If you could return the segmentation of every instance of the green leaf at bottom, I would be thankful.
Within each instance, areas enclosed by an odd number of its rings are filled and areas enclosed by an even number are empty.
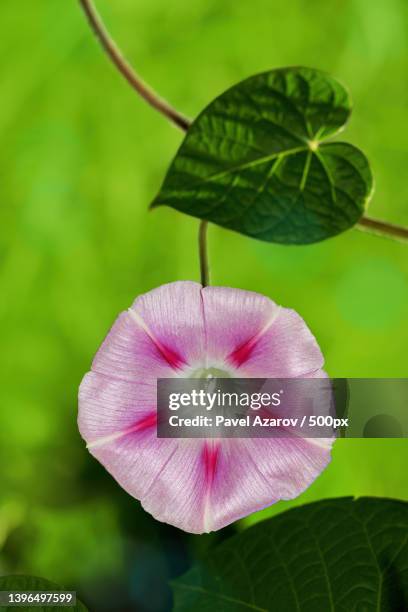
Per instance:
[[[176,612],[200,611],[235,612],[262,611],[285,612],[349,612],[353,611],[376,612],[396,612],[408,610],[408,504],[400,501],[375,498],[342,498],[318,502],[291,510],[256,525],[220,545],[201,563],[173,583]]]

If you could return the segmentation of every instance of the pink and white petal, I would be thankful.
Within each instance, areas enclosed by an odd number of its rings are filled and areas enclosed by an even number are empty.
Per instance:
[[[202,533],[204,529],[204,502],[206,491],[206,477],[202,457],[204,442],[199,440],[165,439],[156,438],[155,427],[137,432],[133,432],[100,445],[91,446],[89,450],[107,470],[130,495],[141,501],[143,508],[159,521],[165,522],[191,533]]]
[[[107,441],[122,437],[127,433],[139,431],[149,426],[156,425],[157,419],[156,403],[157,401],[155,384],[143,382],[134,383],[90,371],[84,378],[79,388],[79,404],[78,423],[80,432],[89,447],[97,446]]]
[[[263,475],[275,497],[282,500],[294,498],[301,494],[320,474],[331,461],[331,449],[334,442],[334,438],[329,439],[317,438],[310,439],[297,437],[289,437],[287,438],[269,438],[247,439],[241,441],[256,467]]]
[[[127,493],[139,500],[148,494],[155,482],[161,475],[167,464],[171,464],[179,446],[180,440],[174,439],[157,439],[156,434],[156,427],[153,425],[142,430],[130,432],[117,438],[108,440],[89,447],[91,453],[117,481]],[[167,500],[162,498],[161,503],[166,507]]]
[[[202,533],[217,530],[251,513],[266,507],[282,499],[292,499],[306,489],[327,465],[330,460],[331,441],[294,439],[223,440],[221,444],[217,441],[157,439],[150,429],[142,432],[132,433],[89,450],[99,460],[129,494],[141,500],[142,506],[158,520],[171,524],[190,533]]]
[[[264,332],[259,335],[246,352],[246,356],[244,360],[237,361],[236,357],[237,351],[230,353],[226,360],[238,369],[237,377],[282,378],[301,377],[321,369],[324,363],[323,356],[315,338],[300,315],[291,309],[281,308],[273,323]],[[241,353],[245,350],[241,348]]]
[[[173,377],[177,368],[169,356],[165,354],[146,332],[131,316],[128,311],[120,314],[100,348],[95,357],[92,366],[92,371],[104,375],[131,382],[146,382],[150,381],[155,384],[157,378]]]
[[[205,334],[201,293],[201,284],[189,281],[180,281],[161,286],[137,298],[130,309],[130,313],[133,317],[147,332],[164,354],[168,353],[169,359],[182,368],[187,365],[194,365],[202,360],[205,348]]]
[[[212,530],[217,530],[245,516],[269,506],[278,501],[292,499],[301,494],[319,475],[330,462],[330,450],[333,440],[309,440],[298,438],[264,438],[258,439],[223,440],[222,446],[212,484],[211,492],[207,500],[207,526]]]
[[[253,292],[243,290],[221,287],[205,287],[202,292],[207,340],[207,365],[210,366],[214,363],[219,364],[223,362],[227,356],[237,351],[242,347],[253,341],[268,328],[272,325],[281,308],[268,298]],[[237,355],[237,362],[246,355]]]
[[[213,441],[160,439],[156,437],[155,413],[145,408],[154,398],[154,386],[129,383],[91,373],[86,376],[81,388],[79,421],[81,434],[87,441],[90,452],[97,458],[128,493],[141,501],[144,508],[156,518],[192,533],[201,533],[219,529],[244,516],[282,499],[294,498],[309,485],[328,463],[331,441],[321,440],[267,439],[245,440],[226,439]]]
[[[152,514],[157,520],[168,523],[185,531],[198,534],[211,530],[206,523],[206,506],[209,484],[211,476],[206,458],[206,442],[199,439],[180,439],[176,450],[168,462],[164,466],[148,491],[141,498],[142,505],[146,511]]]

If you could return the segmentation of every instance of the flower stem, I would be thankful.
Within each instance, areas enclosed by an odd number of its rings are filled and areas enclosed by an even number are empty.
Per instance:
[[[404,242],[408,242],[408,228],[407,228],[365,216],[360,219],[357,225],[357,228],[367,232],[372,233],[387,238],[391,238],[398,241]]]
[[[200,261],[201,283],[204,288],[210,284],[209,274],[208,251],[207,244],[207,236],[208,222],[204,220],[200,222],[199,229],[199,257]]]
[[[171,106],[167,101],[162,98],[139,77],[125,58],[107,31],[92,1],[93,0],[79,0],[81,6],[88,19],[90,25],[105,51],[115,66],[137,93],[150,105],[166,117],[178,127],[185,131],[187,130],[191,122],[183,115]]]
[[[115,66],[131,86],[146,102],[183,131],[187,131],[191,124],[190,120],[174,108],[155,91],[142,80],[127,61],[106,29],[94,5],[93,0],[78,0],[87,18],[92,29],[99,40],[105,52]],[[388,238],[405,242],[408,242],[408,228],[377,220],[364,216],[360,220],[357,225],[358,229]],[[207,222],[202,220],[199,231],[199,249],[201,274],[203,285],[208,284],[208,260],[206,235],[207,231]]]

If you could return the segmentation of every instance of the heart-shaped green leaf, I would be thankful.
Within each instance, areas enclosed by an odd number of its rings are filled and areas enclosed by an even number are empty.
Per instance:
[[[390,612],[408,610],[408,504],[394,500],[374,498],[363,498],[353,501],[350,497],[314,503],[291,510],[256,525],[222,543],[199,564],[183,576],[173,582],[176,612],[201,612],[212,610],[219,612],[270,611],[282,612],[291,611],[314,612],[318,611],[347,612],[354,610]]]
[[[262,240],[287,244],[303,244],[316,242],[335,235],[353,226],[362,215],[372,193],[373,179],[367,159],[361,151],[347,143],[321,142],[337,132],[345,125],[351,110],[349,94],[337,80],[320,71],[302,67],[275,70],[249,78],[229,89],[209,105],[192,124],[168,172],[163,185],[152,206],[167,205],[185,213]]]

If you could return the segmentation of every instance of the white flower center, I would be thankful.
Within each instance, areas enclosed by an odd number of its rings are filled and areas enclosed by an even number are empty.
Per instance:
[[[226,370],[221,369],[216,367],[212,367],[206,368],[202,367],[195,370],[190,374],[190,378],[203,379],[227,378],[232,378],[231,373]]]

